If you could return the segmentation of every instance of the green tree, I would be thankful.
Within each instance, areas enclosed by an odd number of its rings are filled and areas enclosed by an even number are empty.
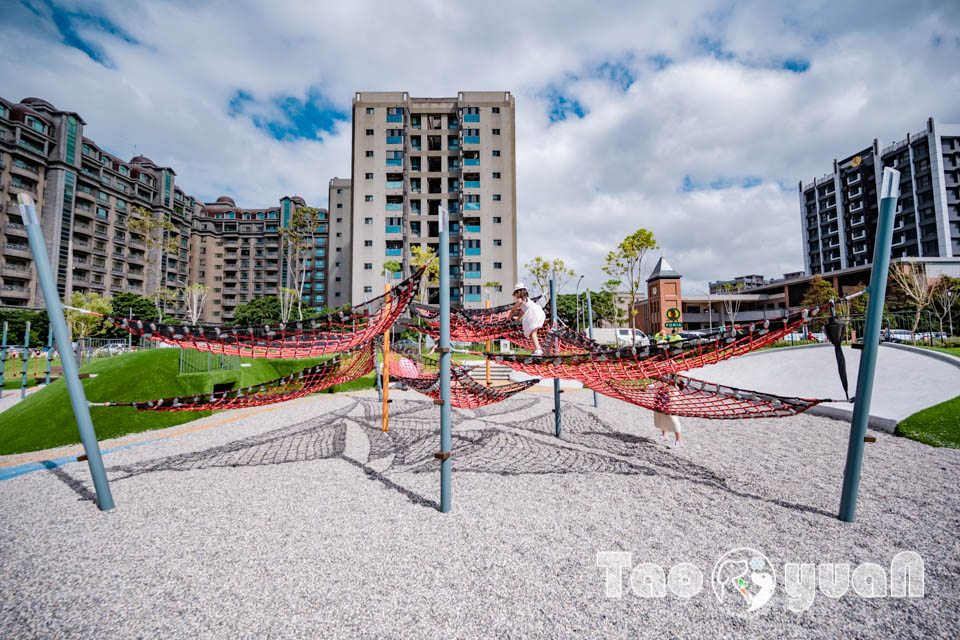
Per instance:
[[[255,299],[237,306],[234,313],[233,326],[245,326],[277,323],[281,321],[281,307],[279,298],[274,295]]]
[[[420,291],[421,303],[426,302],[428,291],[428,287],[430,283],[439,283],[439,261],[434,259],[437,255],[432,249],[423,247],[415,244],[411,246],[411,265],[414,271],[425,265],[429,265],[426,270],[421,282]]]
[[[381,271],[381,276],[387,277],[388,272],[391,275],[402,271],[402,264],[398,261],[394,260],[390,260],[385,262]]]
[[[293,291],[280,292],[286,321],[292,311],[292,305],[296,303],[299,319],[304,319],[302,300],[303,291],[312,260],[318,230],[326,218],[325,211],[312,207],[300,207],[294,209],[286,225],[280,232],[285,249],[290,283],[294,286],[288,288]],[[286,309],[287,304],[291,305],[290,311]]]
[[[831,299],[836,299],[838,296],[831,283],[817,275],[810,282],[801,302],[801,306],[805,308],[815,307],[829,303]],[[821,314],[810,322],[809,326],[812,331],[818,332],[822,330],[830,314]]]
[[[7,344],[22,346],[24,342],[24,333],[27,320],[31,323],[30,338],[30,346],[35,348],[46,347],[49,327],[49,320],[46,312],[21,309],[0,309],[0,325],[7,322]]]
[[[132,319],[148,321],[156,321],[158,316],[152,299],[144,296],[127,292],[122,292],[114,295],[110,298],[111,312],[114,316],[126,318],[132,310]]]
[[[70,330],[72,340],[89,337],[102,330],[104,322],[102,318],[70,309],[65,309],[65,318]],[[97,292],[82,293],[74,291],[69,301],[69,306],[103,314],[110,314],[112,309],[108,300],[103,298]]]
[[[629,298],[628,313],[631,319],[637,313],[636,306],[637,295],[643,285],[644,259],[649,251],[659,249],[652,231],[641,228],[628,236],[618,245],[616,249],[608,253],[603,271],[612,278],[621,280],[626,285]]]
[[[556,258],[551,260],[538,256],[523,266],[527,271],[530,281],[540,292],[545,294],[549,292],[549,282],[552,277],[555,281],[556,291],[559,292],[576,274],[574,270],[567,267],[562,259]]]
[[[602,323],[607,323],[616,324],[622,313],[615,303],[615,293],[606,289],[605,291],[595,292],[591,291],[591,304],[593,315],[593,324],[595,328],[601,326]],[[581,304],[586,305],[585,300]]]

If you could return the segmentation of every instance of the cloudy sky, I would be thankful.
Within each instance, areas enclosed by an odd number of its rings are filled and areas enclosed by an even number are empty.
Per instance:
[[[650,229],[689,290],[711,280],[752,273],[776,276],[803,268],[797,186],[829,171],[833,161],[869,145],[875,136],[885,145],[923,129],[928,117],[960,123],[960,2],[886,1],[850,2],[552,2],[425,0],[383,2],[136,0],[2,0],[0,94],[13,101],[36,95],[84,117],[86,135],[123,159],[139,153],[176,170],[181,188],[204,201],[228,194],[247,207],[269,205],[285,194],[300,194],[311,204],[326,206],[328,178],[350,176],[350,101],[357,90],[400,90],[415,96],[454,96],[458,90],[509,90],[516,96],[519,258],[521,265],[536,255],[562,258],[595,287],[606,279],[600,270],[606,253],[637,227]]]

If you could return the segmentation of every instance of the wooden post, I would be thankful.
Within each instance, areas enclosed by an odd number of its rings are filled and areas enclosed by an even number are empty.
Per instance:
[[[485,378],[486,386],[491,387],[491,365],[488,357],[485,364]],[[486,350],[489,354],[492,350],[492,341],[488,339],[486,343]],[[490,307],[489,292],[487,298],[485,302],[485,308],[489,309]]]
[[[383,361],[382,382],[383,399],[382,410],[382,431],[386,433],[389,429],[389,388],[390,334],[391,327],[388,326],[384,333],[383,349],[384,357]],[[385,293],[384,304],[386,308],[386,315],[390,314],[390,283],[385,283]]]

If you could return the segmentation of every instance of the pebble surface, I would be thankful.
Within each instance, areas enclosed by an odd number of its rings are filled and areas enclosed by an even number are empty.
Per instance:
[[[377,395],[367,393],[314,396],[257,413],[225,412],[190,424],[191,431],[111,452],[104,457],[117,508],[98,512],[86,462],[33,472],[0,483],[0,638],[252,637],[852,637],[956,637],[960,631],[960,453],[873,431],[878,442],[866,446],[856,523],[836,520],[849,428],[844,422],[806,415],[782,419],[723,421],[683,419],[684,448],[658,437],[651,412],[604,397],[595,409],[589,391],[563,394],[563,438],[555,438],[552,393],[527,393],[478,410],[454,410],[452,512],[439,513],[439,409],[419,395],[392,389],[390,432],[382,433]],[[924,560],[924,596],[866,598],[851,590],[837,599],[817,592],[806,611],[790,611],[782,568],[788,563],[877,563],[889,576],[891,559],[900,551],[916,551]],[[739,546],[762,551],[777,571],[777,591],[765,607],[749,616],[720,605],[711,588],[711,573],[720,555]],[[705,583],[694,596],[641,597],[631,587],[630,568],[647,562],[669,569],[682,561],[700,567]],[[608,597],[597,553],[630,552],[620,597]]]

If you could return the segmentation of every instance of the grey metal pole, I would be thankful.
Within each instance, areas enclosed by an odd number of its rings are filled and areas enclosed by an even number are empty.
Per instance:
[[[7,346],[8,322],[4,320],[2,335],[2,348],[0,348],[0,394],[2,394],[2,390],[5,383],[5,366],[7,355]]]
[[[96,492],[98,507],[102,510],[113,510],[114,504],[89,410],[72,351],[64,347],[61,357],[63,373]],[[32,199],[21,192],[18,196],[20,212],[25,224],[37,274],[42,290],[50,322],[58,345],[70,345],[70,338],[47,254],[42,231]]]
[[[881,205],[876,235],[869,290],[870,294],[864,326],[863,346],[858,375],[855,405],[848,446],[839,514],[839,519],[846,522],[853,522],[855,518],[856,504],[861,474],[864,442],[867,429],[875,373],[889,264],[896,207],[899,194],[900,173],[892,168],[884,167],[881,186]]]
[[[591,294],[588,288],[586,292],[587,315],[589,332],[589,338],[593,341],[593,320]],[[593,397],[594,407],[598,407],[598,395],[596,391],[593,391]]]
[[[560,379],[554,376],[553,387],[554,385],[555,417],[555,436],[559,438],[562,434],[561,406],[560,405]],[[551,277],[550,282],[551,324],[554,329],[557,324],[557,309],[555,279]]]
[[[440,303],[439,318],[440,326],[439,343],[439,359],[440,401],[441,419],[440,423],[441,439],[441,449],[437,456],[441,461],[441,512],[446,513],[451,509],[451,462],[450,458],[452,444],[451,423],[450,388],[451,383],[450,370],[450,300],[449,277],[449,212],[440,206],[439,243],[439,273]]]
[[[21,399],[25,399],[25,394],[28,370],[29,354],[29,339],[31,326],[31,322],[27,320],[25,327],[24,347],[23,358],[23,364],[21,386]]]
[[[45,384],[49,385],[50,381],[53,345],[53,328],[51,324],[48,329],[48,337],[46,354],[47,358],[46,357],[47,362]]]

